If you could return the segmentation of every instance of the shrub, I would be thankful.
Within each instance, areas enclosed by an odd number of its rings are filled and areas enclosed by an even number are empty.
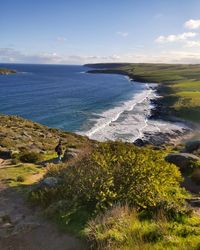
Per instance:
[[[177,167],[164,161],[164,155],[162,151],[154,151],[148,148],[138,148],[130,144],[126,144],[118,142],[108,142],[102,144],[94,150],[93,154],[82,160],[74,166],[69,166],[58,170],[57,174],[62,180],[61,184],[54,191],[54,198],[48,199],[52,195],[50,190],[45,190],[45,194],[41,192],[37,194],[37,201],[41,201],[47,205],[51,204],[50,201],[54,200],[65,199],[81,206],[88,206],[91,210],[100,211],[104,210],[109,207],[118,202],[122,203],[127,203],[140,209],[147,209],[153,211],[161,207],[169,213],[178,212],[184,212],[184,199],[186,195],[183,190],[179,187],[179,183],[182,179],[179,171]],[[54,176],[56,175],[54,170]]]
[[[36,163],[41,160],[41,155],[39,153],[35,152],[25,152],[21,154],[20,159],[22,162],[29,163]]]
[[[20,176],[22,175],[18,176],[17,175],[16,181],[19,182],[24,182],[25,180],[24,176]]]

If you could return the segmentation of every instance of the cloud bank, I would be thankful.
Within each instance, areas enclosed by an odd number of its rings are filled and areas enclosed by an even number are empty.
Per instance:
[[[162,36],[162,35],[155,39],[157,40],[154,40],[158,43],[172,42],[183,41],[188,39],[191,38],[195,37],[197,34],[194,32],[183,32],[185,33],[174,35]]]
[[[108,62],[106,63],[113,62],[120,62],[141,63],[145,62],[150,63],[200,63],[200,51],[198,52],[195,50],[194,52],[180,51],[172,50],[174,51],[162,51],[156,54],[152,52],[153,53],[137,53],[115,54],[106,56],[90,55],[60,55],[56,53],[52,53],[36,54],[33,55],[29,54],[25,54],[19,51],[15,50],[11,48],[0,48],[0,61],[6,63],[25,63],[48,64],[80,64],[93,63]]]

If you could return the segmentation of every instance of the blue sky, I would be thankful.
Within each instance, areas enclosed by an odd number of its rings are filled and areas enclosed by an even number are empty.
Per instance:
[[[31,63],[81,64],[95,62],[145,62],[200,63],[200,0],[80,0],[2,0],[0,12],[0,28],[1,32],[0,41],[0,62]]]

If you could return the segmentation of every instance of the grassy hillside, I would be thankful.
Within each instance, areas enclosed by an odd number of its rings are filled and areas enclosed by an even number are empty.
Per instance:
[[[88,71],[94,73],[116,73],[128,75],[133,79],[141,82],[158,83],[159,85],[159,93],[164,97],[162,101],[163,110],[167,110],[168,114],[191,121],[200,122],[200,65],[185,65],[163,64],[126,64],[118,66],[117,64],[102,64],[100,70],[98,70],[100,64],[88,65],[88,66],[98,69],[97,70]]]
[[[200,234],[200,217],[194,214],[186,201],[192,195],[179,185],[183,179],[177,166],[167,163],[164,159],[166,155],[173,150],[169,148],[160,149],[149,146],[139,148],[130,143],[114,142],[99,143],[78,135],[47,127],[37,123],[14,116],[0,115],[0,186],[5,185],[12,187],[12,191],[17,190],[28,192],[28,198],[31,205],[39,205],[42,209],[44,216],[56,222],[61,229],[87,240],[92,249],[108,249],[112,250],[119,249],[139,249],[143,250],[172,249],[198,250],[200,246],[199,238]],[[71,160],[60,163],[50,161],[56,157],[54,148],[60,138],[62,138],[64,149],[75,148],[80,150],[83,154]],[[38,179],[49,177],[57,179],[57,184],[52,186],[45,186],[37,183]],[[196,165],[195,170],[200,167]]]
[[[22,118],[17,116],[0,115],[0,149],[2,150],[4,149],[12,151],[21,152],[35,152],[39,153],[43,155],[54,152],[54,149],[57,144],[59,139],[63,139],[63,147],[66,147],[84,148],[85,146],[90,144],[90,140],[87,138],[73,133],[67,132],[57,129],[48,127]]]

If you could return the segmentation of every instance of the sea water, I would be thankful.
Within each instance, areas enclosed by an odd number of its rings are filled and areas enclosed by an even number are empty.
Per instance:
[[[121,75],[109,74],[90,74],[86,73],[89,68],[82,66],[60,65],[39,65],[17,64],[0,64],[0,68],[7,68],[16,69],[18,73],[9,75],[0,75],[0,113],[7,114],[18,115],[43,124],[48,126],[78,133],[100,141],[111,140],[115,140],[132,141],[143,136],[144,132],[153,132],[161,130],[177,129],[182,128],[178,125],[159,121],[150,121],[148,118],[151,111],[151,99],[156,97],[155,92],[151,85],[132,81],[128,78]]]

